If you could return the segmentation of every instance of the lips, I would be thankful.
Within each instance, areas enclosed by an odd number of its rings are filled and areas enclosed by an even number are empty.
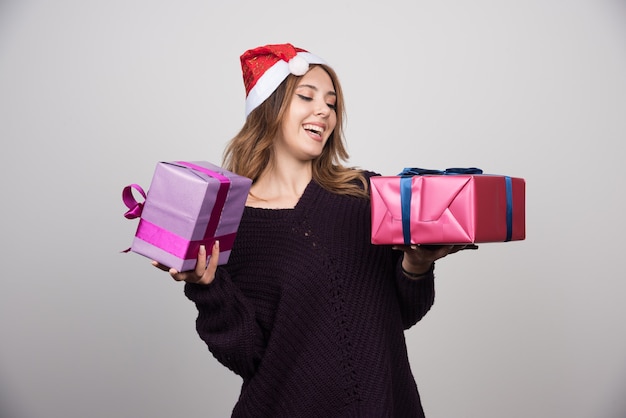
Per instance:
[[[303,124],[303,129],[311,133],[320,138],[321,138],[325,130],[325,126],[314,124]]]
[[[306,124],[302,126],[304,129],[321,135],[325,130],[326,129],[322,126],[313,124]]]

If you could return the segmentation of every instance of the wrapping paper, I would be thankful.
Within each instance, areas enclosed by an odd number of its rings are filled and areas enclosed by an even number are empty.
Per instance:
[[[232,173],[206,161],[157,162],[149,190],[146,194],[138,184],[132,184],[124,188],[122,194],[123,201],[129,209],[125,214],[127,219],[141,218],[131,246],[128,250],[142,255],[179,271],[194,270],[197,260],[197,256],[200,245],[206,245],[208,258],[215,240],[220,241],[220,253],[218,264],[225,264],[229,257],[252,181],[245,177]],[[139,203],[134,197],[133,190],[144,197],[146,201]]]
[[[419,169],[406,169],[397,176],[379,176],[371,178],[371,200],[372,224],[371,243],[376,244],[460,244],[525,240],[525,182],[523,178],[484,174],[480,169],[470,168],[468,169],[450,169],[442,171]]]

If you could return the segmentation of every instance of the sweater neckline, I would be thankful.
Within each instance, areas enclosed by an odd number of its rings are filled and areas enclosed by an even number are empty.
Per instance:
[[[293,208],[261,208],[249,206],[245,206],[244,210],[246,214],[261,218],[283,218],[302,211],[308,205],[307,202],[312,200],[317,188],[317,183],[312,179],[305,188],[302,194]]]

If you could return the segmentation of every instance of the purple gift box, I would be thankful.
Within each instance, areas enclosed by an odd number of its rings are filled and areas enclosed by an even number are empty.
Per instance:
[[[125,187],[122,194],[123,200],[129,209],[124,216],[129,219],[141,218],[132,245],[128,250],[142,255],[179,271],[194,270],[200,245],[205,245],[210,259],[211,248],[217,239],[220,243],[220,254],[218,264],[225,264],[228,260],[236,235],[252,181],[248,178],[232,173],[206,161],[158,162],[147,194],[139,186],[134,184]],[[133,190],[138,191],[146,200],[142,203],[137,202],[133,194]]]

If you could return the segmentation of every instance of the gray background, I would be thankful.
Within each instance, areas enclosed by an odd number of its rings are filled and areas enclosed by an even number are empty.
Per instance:
[[[484,245],[476,252],[461,253],[438,263],[437,302],[427,317],[407,334],[411,360],[429,418],[485,418],[520,417],[625,418],[626,362],[623,198],[625,187],[622,144],[626,131],[626,6],[619,0],[336,1],[296,2],[279,1],[105,0],[0,0],[0,136],[2,143],[1,285],[0,292],[0,415],[4,418],[225,417],[236,400],[240,380],[211,357],[194,330],[195,309],[182,293],[182,287],[137,254],[120,254],[131,242],[137,222],[123,219],[122,188],[133,182],[148,187],[156,161],[181,159],[220,162],[223,147],[243,123],[244,95],[238,58],[245,49],[267,43],[291,42],[325,58],[339,72],[347,98],[350,163],[386,174],[395,174],[404,167],[479,166],[489,173],[524,177],[527,181],[527,241]]]

